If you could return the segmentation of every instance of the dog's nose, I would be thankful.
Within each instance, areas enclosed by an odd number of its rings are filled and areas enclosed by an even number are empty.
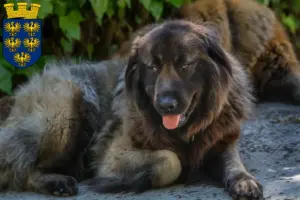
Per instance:
[[[161,112],[166,113],[173,112],[177,109],[178,105],[178,101],[174,97],[170,96],[162,96],[158,98],[158,108],[159,108]]]

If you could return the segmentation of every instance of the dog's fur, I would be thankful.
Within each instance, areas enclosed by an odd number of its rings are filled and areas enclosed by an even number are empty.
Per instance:
[[[180,21],[171,21],[160,24],[154,24],[140,31],[130,43],[130,52],[124,61],[107,61],[97,64],[63,65],[57,66],[49,65],[42,75],[36,75],[26,84],[17,90],[14,96],[1,99],[0,122],[0,187],[18,190],[27,190],[61,196],[73,195],[77,193],[77,181],[93,177],[90,183],[96,191],[103,192],[136,191],[140,192],[150,188],[167,186],[179,180],[190,181],[201,171],[222,182],[233,198],[242,198],[255,199],[263,196],[262,187],[258,182],[245,168],[240,160],[237,145],[241,125],[251,112],[253,104],[252,89],[247,75],[249,71],[261,99],[282,101],[290,103],[299,103],[299,87],[298,64],[291,46],[281,26],[271,11],[251,1],[231,0],[200,0],[181,9],[180,17],[196,22]],[[161,109],[159,98],[171,92],[179,103],[171,114],[184,114],[185,118],[176,130],[168,130],[163,126],[162,115],[170,114]],[[200,25],[201,18],[205,21],[216,22],[216,24]]]
[[[300,105],[300,67],[292,45],[283,27],[272,10],[254,0],[197,0],[193,3],[187,4],[180,8],[178,12],[171,17],[174,19],[183,19],[198,23],[207,23],[214,27],[220,35],[222,47],[235,56],[246,68],[249,71],[255,87],[254,95],[259,102],[272,101],[296,104]],[[119,51],[113,57],[127,57],[131,48],[131,40],[124,42]],[[132,38],[134,38],[145,31],[137,31]],[[152,24],[147,28],[151,29]]]
[[[129,190],[138,191],[153,187],[161,187],[171,184],[178,179],[186,181],[190,181],[201,169],[223,183],[233,197],[248,197],[252,199],[262,196],[262,188],[255,178],[248,173],[240,160],[236,144],[240,134],[240,126],[250,113],[253,105],[251,86],[248,80],[246,72],[238,61],[221,47],[219,40],[214,31],[205,26],[184,21],[170,21],[162,24],[153,25],[134,39],[124,79],[126,84],[125,89],[118,85],[113,107],[117,116],[115,123],[121,123],[118,131],[115,124],[109,125],[106,129],[113,129],[117,135],[108,148],[105,147],[106,155],[100,153],[104,151],[102,145],[95,145],[95,152],[99,152],[97,177],[94,182],[98,183],[96,189],[100,192]],[[181,106],[171,114],[185,113],[186,120],[175,130],[168,130],[162,126],[162,115],[166,114],[157,107],[158,97],[167,93],[174,93]]]
[[[111,109],[112,97],[117,78],[126,62],[117,61],[104,61],[98,64],[78,64],[64,63],[47,65],[42,75],[34,75],[29,82],[23,85],[16,91],[14,96],[2,98],[0,102],[1,107],[0,136],[0,185],[2,189],[27,190],[61,196],[67,196],[77,193],[77,181],[91,176],[90,157],[90,148],[93,143],[94,133],[99,133],[104,124],[111,119],[112,114]]]
[[[190,182],[201,171],[220,181],[234,198],[247,197],[252,200],[262,196],[262,187],[254,177],[243,166],[236,146],[240,133],[240,126],[250,113],[253,105],[251,86],[243,66],[221,46],[220,41],[215,31],[206,26],[185,21],[169,21],[162,24],[157,24],[134,40],[131,53],[127,61],[108,61],[93,65],[55,66],[51,65],[47,67],[42,75],[37,75],[19,89],[14,96],[1,100],[8,103],[4,113],[6,119],[2,122],[0,148],[1,186],[17,190],[28,190],[62,196],[77,194],[77,180],[93,177],[89,182],[97,192],[112,192],[129,191],[140,192],[150,188],[167,186],[178,181]],[[184,114],[185,118],[175,130],[167,130],[162,123],[162,117],[166,114]],[[172,94],[179,103],[174,111],[160,110],[159,97]],[[125,62],[127,67],[122,68]]]

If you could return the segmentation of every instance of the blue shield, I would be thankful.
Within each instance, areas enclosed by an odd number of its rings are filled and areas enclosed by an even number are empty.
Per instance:
[[[6,60],[12,65],[18,68],[23,69],[29,67],[37,62],[41,55],[42,39],[42,19],[4,19],[3,22],[3,55]]]

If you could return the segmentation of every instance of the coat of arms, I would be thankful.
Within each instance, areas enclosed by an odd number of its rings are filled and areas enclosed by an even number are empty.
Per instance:
[[[27,9],[27,3],[17,3],[17,10],[14,10],[14,4],[10,3],[4,5],[7,13],[7,19],[3,19],[3,56],[9,63],[18,68],[25,68],[29,67],[39,60],[41,54],[42,24],[42,20],[37,19],[38,12],[41,5],[35,4],[31,4],[30,9]]]

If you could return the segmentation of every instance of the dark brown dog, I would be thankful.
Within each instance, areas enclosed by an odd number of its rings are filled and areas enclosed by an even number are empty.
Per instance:
[[[251,111],[253,103],[252,90],[243,66],[221,46],[220,40],[215,31],[210,27],[186,21],[171,21],[161,24],[156,24],[144,30],[134,40],[130,56],[124,71],[122,62],[106,61],[98,64],[58,65],[47,66],[42,74],[33,76],[30,80],[16,91],[14,96],[0,100],[1,107],[0,150],[0,187],[18,190],[26,190],[60,196],[75,195],[78,191],[78,181],[90,178],[90,163],[95,174],[91,183],[98,192],[110,192],[131,191],[140,192],[150,188],[163,187],[174,183],[178,180],[188,181],[199,172],[203,172],[220,181],[234,198],[256,199],[262,196],[262,187],[258,182],[245,168],[240,159],[236,144],[240,134],[240,127]]]
[[[241,125],[251,111],[253,103],[252,90],[243,66],[221,46],[220,40],[212,29],[206,26],[185,21],[169,21],[162,24],[153,25],[134,39],[128,65],[125,74],[125,80],[121,79],[117,87],[113,106],[116,116],[113,123],[107,124],[94,149],[96,156],[97,178],[93,181],[96,190],[101,192],[132,191],[141,191],[154,187],[162,187],[174,183],[180,176],[188,178],[203,170],[224,184],[231,196],[238,199],[244,197],[250,199],[256,199],[262,197],[262,187],[255,178],[245,168],[240,159],[236,145],[240,134]],[[115,135],[108,143],[104,136],[110,136]]]

